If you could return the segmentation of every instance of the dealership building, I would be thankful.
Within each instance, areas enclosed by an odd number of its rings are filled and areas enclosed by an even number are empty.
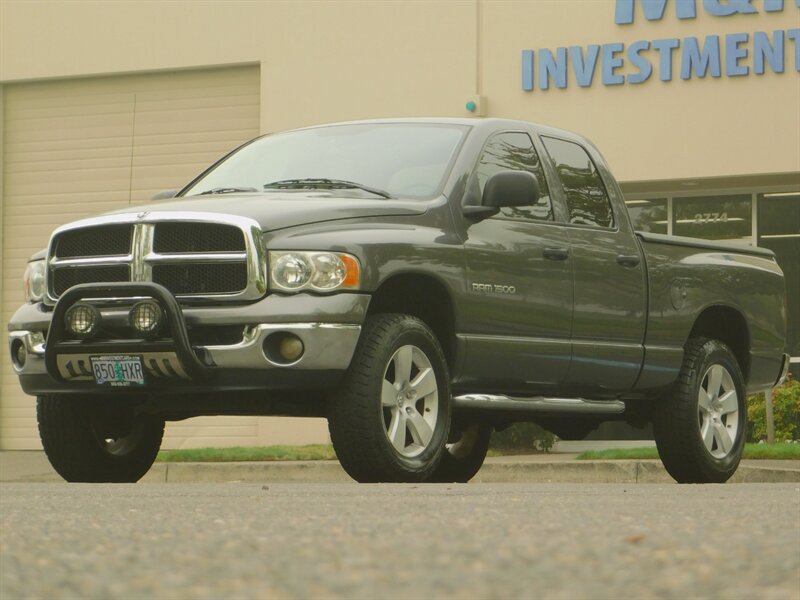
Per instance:
[[[202,2],[3,0],[0,4],[0,308],[2,327],[0,370],[0,449],[39,449],[34,400],[21,392],[6,349],[6,323],[23,300],[22,277],[27,257],[46,246],[51,231],[65,222],[149,201],[159,190],[179,188],[222,154],[256,135],[317,123],[388,116],[491,116],[539,122],[585,134],[600,148],[620,182],[635,226],[643,230],[772,248],[787,277],[789,344],[795,376],[800,375],[800,0],[442,0],[391,2],[209,0]],[[167,425],[164,447],[186,447],[318,442],[328,439],[323,420],[243,417],[203,417]]]

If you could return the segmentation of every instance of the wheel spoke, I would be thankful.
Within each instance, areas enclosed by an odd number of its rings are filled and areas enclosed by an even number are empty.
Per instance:
[[[392,418],[387,433],[392,444],[398,452],[402,452],[405,448],[407,418],[403,411],[396,409],[392,413]]]
[[[735,389],[725,393],[719,398],[719,402],[721,406],[721,412],[723,415],[733,413],[738,411],[738,399]]]
[[[397,390],[392,383],[384,379],[382,383],[381,400],[382,406],[387,407],[395,407],[397,404]]]
[[[395,384],[402,384],[409,382],[411,373],[412,361],[412,346],[404,346],[398,350],[394,357],[395,369]]]
[[[408,427],[414,441],[421,446],[426,447],[430,441],[433,435],[433,431],[430,426],[425,420],[420,413],[413,409],[408,416]]]
[[[726,454],[730,451],[733,443],[727,428],[721,423],[715,423],[713,427],[713,436],[717,443],[718,449],[719,449]]]
[[[711,407],[711,399],[708,393],[701,387],[698,393],[698,403],[701,413],[706,414],[710,411]]]
[[[422,370],[411,384],[412,389],[416,390],[419,398],[424,398],[437,390],[435,374],[432,368],[427,368]]]
[[[706,419],[703,424],[701,430],[701,434],[704,444],[709,452],[711,452],[713,447],[714,431],[711,419]]]
[[[710,368],[708,379],[708,394],[712,400],[718,398],[724,373],[723,367],[717,364]]]

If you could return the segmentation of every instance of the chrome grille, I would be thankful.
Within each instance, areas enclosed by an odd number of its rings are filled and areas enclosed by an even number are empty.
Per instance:
[[[266,268],[261,241],[261,228],[250,219],[211,213],[167,213],[114,215],[78,222],[58,229],[52,237],[48,257],[48,300],[53,303],[69,288],[80,283],[94,283],[128,281],[151,281],[163,285],[178,297],[199,297],[211,296],[220,299],[251,300],[262,297],[266,290]]]

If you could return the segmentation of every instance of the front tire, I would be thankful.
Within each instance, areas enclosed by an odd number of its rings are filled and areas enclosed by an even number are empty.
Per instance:
[[[367,318],[352,361],[341,388],[329,402],[329,429],[334,449],[344,470],[355,480],[361,482],[421,482],[429,478],[440,461],[450,423],[450,392],[448,367],[438,340],[427,325],[415,317],[399,314],[379,314]]]
[[[738,362],[728,346],[717,340],[694,338],[687,343],[682,367],[672,398],[661,399],[654,414],[654,430],[656,443],[662,462],[669,473],[678,483],[724,483],[733,475],[739,464],[744,449],[746,425],[745,384]]]
[[[37,417],[40,435],[44,450],[53,468],[68,482],[119,483],[130,483],[138,481],[150,469],[160,448],[164,429],[164,421],[149,415],[134,415],[133,411],[108,409],[86,399],[49,395],[37,397]]]

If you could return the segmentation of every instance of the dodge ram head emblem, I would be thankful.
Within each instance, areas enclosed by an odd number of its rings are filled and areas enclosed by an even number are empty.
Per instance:
[[[151,213],[148,211],[144,211],[137,214],[137,219],[141,220],[145,218],[147,218],[145,217]]]

